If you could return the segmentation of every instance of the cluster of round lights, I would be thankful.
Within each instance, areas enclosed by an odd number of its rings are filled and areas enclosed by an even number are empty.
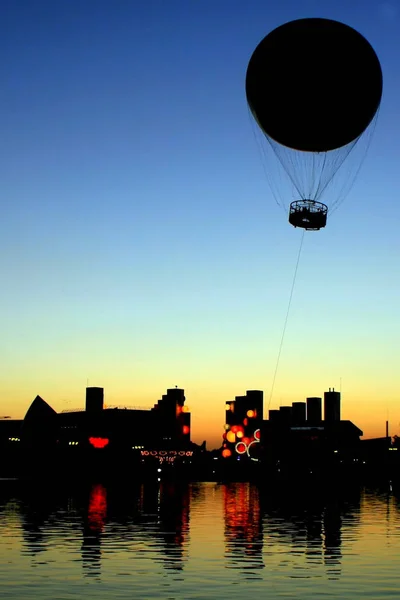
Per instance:
[[[243,437],[237,442],[235,446],[235,450],[237,454],[242,455],[247,454],[251,460],[255,461],[259,460],[251,455],[251,448],[256,444],[260,443],[260,429],[254,430],[254,436],[251,438],[247,437]],[[232,455],[232,451],[228,448],[224,448],[222,452],[222,457],[227,458]],[[230,442],[230,438],[229,433],[232,433],[232,440],[235,441],[235,433],[229,431],[226,437],[227,441]]]
[[[245,437],[245,427],[247,427],[249,423],[249,419],[257,418],[257,410],[253,409],[249,409],[246,413],[246,416],[243,421],[243,425],[233,425],[225,424],[225,432],[222,437],[230,444],[235,444],[236,442],[235,449],[236,453],[240,455],[247,454],[253,461],[258,460],[250,455],[250,448],[255,444],[260,443],[260,429],[256,429],[252,437]],[[226,458],[232,455],[232,450],[225,447],[222,452],[222,456]],[[234,403],[226,403],[226,410],[234,410]]]
[[[250,456],[250,448],[255,444],[260,443],[260,429],[257,429],[254,433],[254,438],[252,439],[248,438],[244,438],[240,441],[236,443],[235,449],[237,453],[241,455],[246,454],[253,460],[258,460]]]

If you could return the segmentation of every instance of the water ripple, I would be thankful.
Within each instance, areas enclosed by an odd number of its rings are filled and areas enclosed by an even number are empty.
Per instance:
[[[398,597],[398,557],[400,553],[400,500],[393,491],[360,489],[309,495],[296,491],[296,495],[277,490],[266,492],[246,483],[223,485],[211,483],[184,485],[167,484],[134,486],[97,484],[72,488],[67,486],[28,487],[5,481],[0,481],[0,595],[11,600],[39,598],[46,600],[65,600],[77,595],[86,598],[121,598],[202,600],[209,597],[224,600],[260,595],[264,598],[367,598],[374,600]]]

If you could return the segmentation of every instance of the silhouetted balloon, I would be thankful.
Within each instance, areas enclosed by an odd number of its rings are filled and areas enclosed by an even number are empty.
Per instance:
[[[351,27],[336,21],[318,18],[308,18],[289,22],[275,29],[262,40],[253,53],[248,66],[246,78],[246,93],[249,106],[256,121],[267,137],[282,145],[296,150],[312,152],[327,152],[344,146],[356,140],[370,124],[379,107],[382,94],[382,73],[380,64],[373,48],[363,36]]]

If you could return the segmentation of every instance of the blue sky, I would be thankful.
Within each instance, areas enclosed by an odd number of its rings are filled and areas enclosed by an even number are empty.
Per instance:
[[[372,43],[381,61],[384,77],[384,98],[369,153],[352,192],[322,232],[306,235],[272,406],[320,393],[342,380],[344,413],[372,435],[389,410],[396,433],[400,419],[397,399],[398,377],[400,218],[398,197],[400,140],[399,124],[400,4],[372,2],[278,2],[219,0],[196,1],[3,0],[0,9],[1,88],[0,93],[0,176],[1,186],[0,253],[2,333],[0,343],[0,402],[4,412],[22,416],[37,392],[58,410],[82,404],[87,378],[91,385],[104,385],[111,404],[153,404],[166,388],[178,384],[186,389],[195,439],[218,439],[222,430],[224,401],[251,388],[264,389],[268,399],[301,233],[291,228],[283,211],[276,206],[265,177],[245,99],[244,80],[248,60],[256,45],[271,29],[288,20],[310,16],[332,17],[355,27]]]

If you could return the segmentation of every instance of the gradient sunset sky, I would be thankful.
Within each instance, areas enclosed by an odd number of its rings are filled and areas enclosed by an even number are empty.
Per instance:
[[[192,440],[219,447],[223,430],[225,401],[250,389],[264,389],[266,413],[301,233],[290,226],[270,192],[246,103],[244,85],[247,63],[256,45],[269,31],[287,20],[315,16],[337,19],[357,28],[372,44],[381,60],[385,89],[377,125],[365,163],[349,196],[321,232],[306,232],[280,364],[270,408],[319,395],[330,387],[342,390],[342,418],[353,420],[368,437],[385,435],[385,420],[389,417],[391,434],[400,433],[399,363],[400,317],[400,3],[286,0],[273,3],[262,0],[2,0],[0,8],[0,141],[1,253],[0,415],[23,416],[37,393],[58,411],[83,406],[86,384],[105,387],[105,403],[152,406],[168,387],[183,387],[192,416]]]

